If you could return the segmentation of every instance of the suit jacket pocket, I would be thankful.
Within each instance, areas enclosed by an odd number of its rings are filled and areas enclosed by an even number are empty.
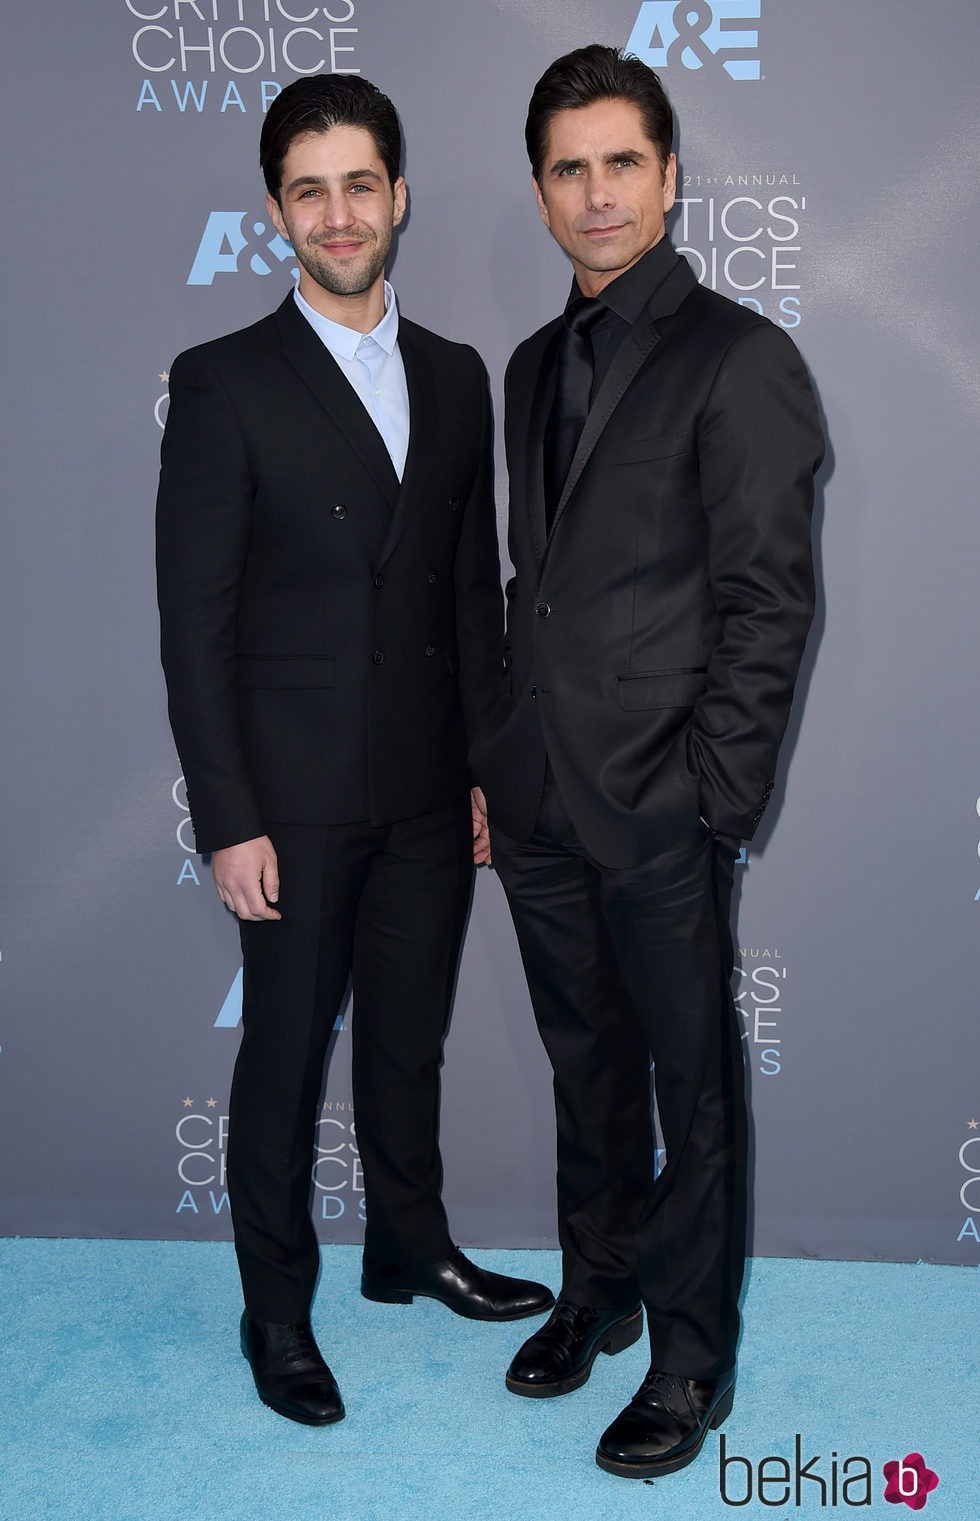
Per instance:
[[[240,656],[238,660],[238,684],[240,688],[261,689],[328,688],[334,685],[335,661],[328,657],[274,657]]]
[[[612,445],[608,461],[613,464],[623,464],[640,463],[687,453],[691,451],[691,439],[689,433],[674,433],[670,434],[641,438],[631,437],[623,441],[621,445]]]
[[[686,668],[673,670],[640,673],[617,677],[617,690],[620,707],[627,711],[635,711],[685,706],[691,708],[706,689],[707,677],[705,668]]]

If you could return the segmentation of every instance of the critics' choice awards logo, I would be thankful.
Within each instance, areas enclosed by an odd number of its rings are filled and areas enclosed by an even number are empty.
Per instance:
[[[300,0],[151,0],[123,0],[132,28],[131,53],[143,78],[137,94],[136,112],[222,113],[255,109],[264,112],[283,86],[275,75],[284,71],[290,76],[324,73],[357,73],[355,18],[358,0],[331,0],[330,4],[312,6]]]
[[[165,427],[169,403],[169,371],[165,370],[158,373],[158,378],[165,388],[155,401],[153,408],[153,414],[155,422],[162,431]]]
[[[175,1212],[217,1217],[231,1214],[227,1189],[226,1159],[229,1129],[227,1115],[220,1114],[218,1100],[212,1096],[199,1106],[191,1096],[181,1100],[181,1111],[174,1130],[179,1152],[177,1174],[179,1197]],[[365,1219],[364,1187],[351,1101],[325,1101],[316,1128],[312,1178],[314,1190],[313,1219],[330,1224],[351,1213],[359,1222]]]
[[[779,950],[764,948],[740,948],[734,974],[733,998],[744,1025],[742,1037],[747,1046],[753,1070],[762,1076],[779,1075],[783,1067],[782,1026],[787,968]]]
[[[181,857],[181,863],[176,881],[178,885],[189,883],[200,887],[201,879],[194,858],[196,851],[184,777],[180,775],[172,785],[170,796],[180,815],[174,831],[176,841]],[[166,403],[167,398],[165,394],[159,400],[155,412],[155,416],[160,410],[160,403]],[[164,425],[157,416],[160,427]]]
[[[291,244],[263,220],[253,220],[246,212],[230,211],[212,211],[209,215],[191,265],[186,284],[190,286],[211,286],[216,275],[240,273],[243,269],[264,277],[295,257]],[[298,278],[298,267],[290,269],[294,279]]]
[[[807,1506],[807,1514],[816,1514],[813,1508],[862,1507],[872,1506],[873,1470],[870,1458],[857,1454],[843,1457],[834,1449],[829,1455],[808,1452],[801,1434],[795,1433],[792,1459],[772,1454],[755,1461],[741,1454],[729,1452],[726,1434],[721,1432],[719,1450],[719,1491],[724,1504],[734,1507],[747,1506],[755,1498],[767,1508]],[[900,1460],[885,1461],[881,1473],[886,1482],[882,1495],[886,1501],[921,1511],[929,1495],[939,1484],[938,1475],[927,1467],[921,1454],[913,1451]]]
[[[956,1238],[958,1243],[972,1240],[980,1248],[980,1119],[973,1117],[966,1124],[967,1136],[958,1149],[958,1161],[959,1201],[967,1213]]]
[[[788,330],[800,326],[803,314],[801,262],[807,199],[800,191],[798,175],[779,171],[748,171],[715,175],[685,174],[671,235],[678,252],[687,257],[700,283],[766,316]]]
[[[712,74],[724,72],[734,81],[758,81],[761,77],[758,27],[761,11],[761,0],[655,0],[644,0],[624,49],[657,71],[680,65],[689,70],[702,70]]]

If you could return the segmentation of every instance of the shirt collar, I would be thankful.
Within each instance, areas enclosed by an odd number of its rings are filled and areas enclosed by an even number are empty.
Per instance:
[[[371,337],[389,357],[394,353],[397,344],[398,328],[398,310],[395,294],[389,282],[384,280],[385,313],[378,323],[367,335],[333,321],[319,312],[301,295],[298,285],[294,288],[294,298],[299,309],[310,323],[326,347],[339,358],[353,360],[363,337]]]
[[[632,266],[607,285],[598,297],[600,302],[631,325],[636,322],[676,262],[677,256],[666,234]],[[582,295],[577,282],[573,281],[570,301]]]

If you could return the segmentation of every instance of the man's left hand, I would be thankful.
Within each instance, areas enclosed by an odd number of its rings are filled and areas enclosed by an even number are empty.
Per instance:
[[[476,865],[491,863],[491,851],[485,798],[481,788],[474,786],[471,790],[471,805],[473,828],[473,858]]]

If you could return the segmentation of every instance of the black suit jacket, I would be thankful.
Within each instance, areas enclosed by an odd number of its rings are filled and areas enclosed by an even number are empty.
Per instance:
[[[264,834],[273,823],[326,824],[368,819],[380,825],[434,810],[464,792],[469,783],[465,753],[499,684],[499,574],[492,488],[491,415],[485,370],[477,354],[401,318],[398,332],[410,399],[410,445],[401,485],[380,435],[351,386],[289,295],[278,310],[252,327],[183,353],[172,366],[157,511],[158,587],[170,714],[199,850],[212,850]]]
[[[814,602],[810,532],[814,473],[824,445],[806,370],[786,333],[758,315],[698,286],[687,262],[675,254],[668,272],[612,361],[591,408],[547,538],[544,513],[543,438],[553,395],[557,320],[519,346],[507,371],[505,425],[511,501],[509,545],[516,574],[508,587],[509,702],[504,720],[477,757],[493,823],[520,841],[532,832],[541,793],[546,748],[568,813],[588,850],[603,864],[619,868],[648,860],[704,818],[721,834],[749,838],[765,807]]]

